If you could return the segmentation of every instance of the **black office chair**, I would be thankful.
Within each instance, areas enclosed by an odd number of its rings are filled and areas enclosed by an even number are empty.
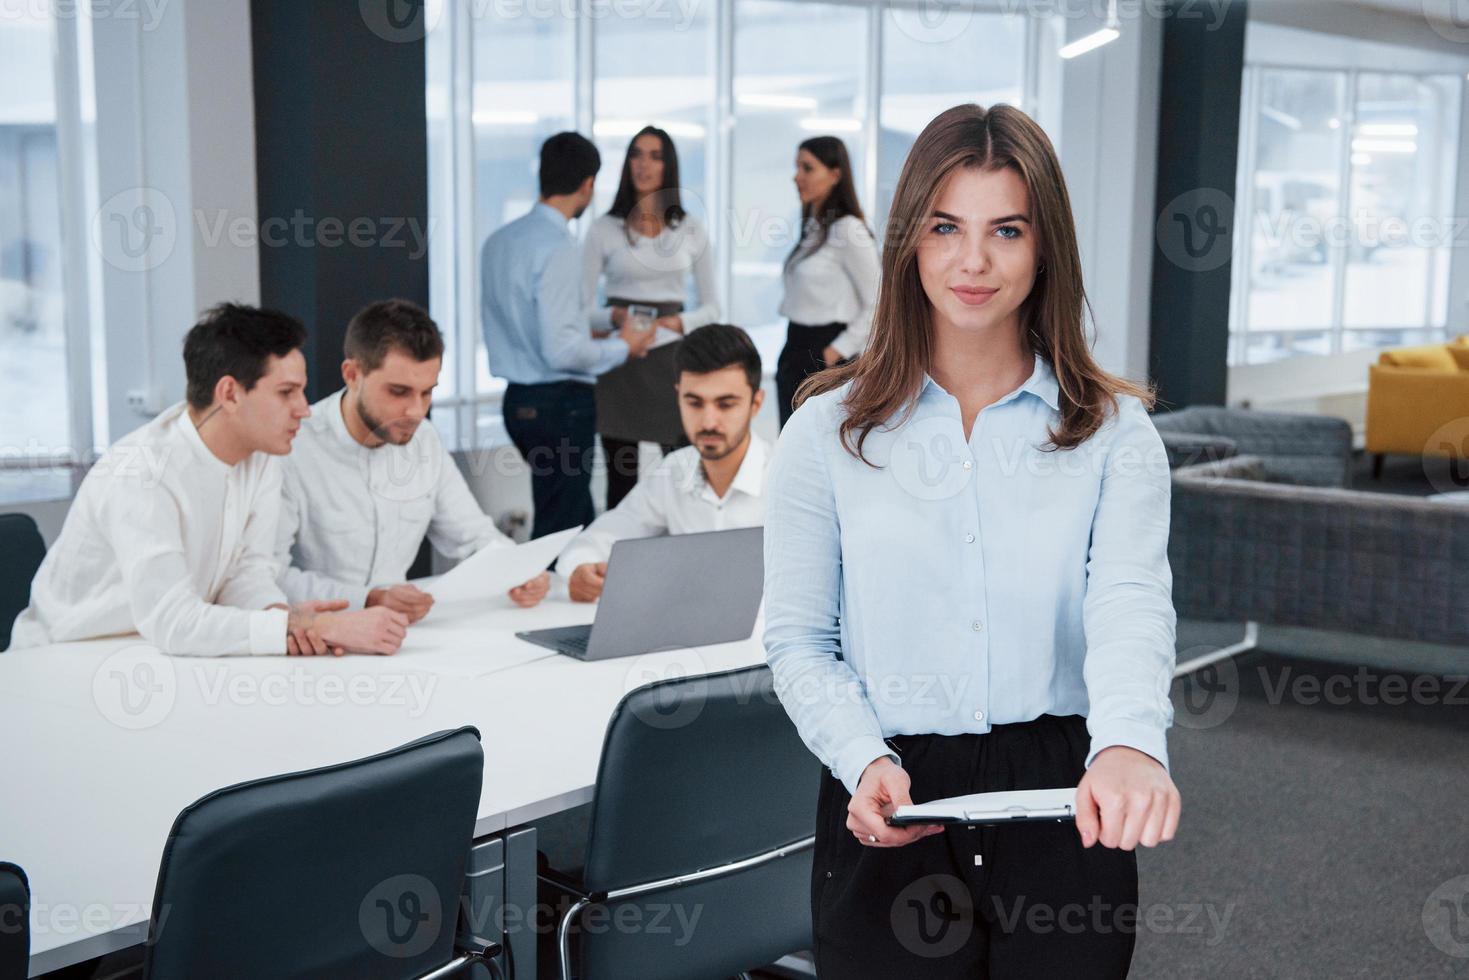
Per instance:
[[[696,980],[731,977],[811,946],[810,879],[819,764],[803,744],[774,694],[769,668],[761,666],[707,676],[652,683],[627,694],[613,715],[604,742],[583,868],[542,869],[542,881],[570,904],[560,919],[557,934],[560,977],[571,980],[574,957],[579,957],[579,976],[592,979]]]
[[[19,866],[0,860],[0,980],[24,980],[28,975],[30,929],[29,925],[30,891],[25,873]]]
[[[433,734],[376,756],[328,767],[245,782],[213,792],[186,808],[174,822],[161,860],[143,974],[155,980],[202,977],[221,980],[267,977],[438,978],[456,975],[499,950],[455,954],[454,940],[482,781],[483,754],[475,728]]]
[[[46,553],[46,546],[34,520],[29,515],[10,513],[0,515],[0,572],[0,651],[8,650],[14,621],[29,604],[31,583]]]

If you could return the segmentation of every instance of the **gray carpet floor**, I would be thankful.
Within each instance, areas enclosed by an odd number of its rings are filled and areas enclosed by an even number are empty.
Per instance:
[[[1142,918],[1132,976],[1141,980],[1204,978],[1469,978],[1469,681],[1469,652],[1286,630],[1265,630],[1260,651],[1240,656],[1229,666],[1174,683],[1176,722],[1170,736],[1171,767],[1185,804],[1179,834],[1171,845],[1139,852]]]

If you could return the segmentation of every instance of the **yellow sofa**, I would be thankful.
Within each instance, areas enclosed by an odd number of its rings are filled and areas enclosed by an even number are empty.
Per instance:
[[[1374,471],[1380,471],[1382,456],[1389,454],[1445,456],[1466,451],[1464,446],[1450,446],[1439,430],[1451,422],[1460,421],[1465,431],[1450,435],[1456,444],[1469,435],[1469,334],[1448,343],[1382,351],[1378,363],[1370,366],[1367,406],[1366,451],[1376,456]]]

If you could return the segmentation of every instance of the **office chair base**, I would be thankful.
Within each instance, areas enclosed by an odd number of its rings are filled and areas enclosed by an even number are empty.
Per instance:
[[[1241,641],[1231,644],[1177,665],[1172,673],[1175,679],[1196,672],[1221,661],[1257,649],[1258,645],[1259,625],[1256,621],[1246,621],[1244,636]]]

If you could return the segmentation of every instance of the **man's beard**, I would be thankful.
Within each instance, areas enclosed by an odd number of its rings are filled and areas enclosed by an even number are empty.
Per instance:
[[[363,399],[359,396],[356,400],[356,409],[359,419],[374,437],[385,443],[396,444],[405,444],[412,435],[412,433],[400,441],[394,438],[394,433],[389,424],[384,423],[373,414],[367,407]]]
[[[702,445],[698,443],[707,435],[713,436],[713,433],[701,433],[696,436],[694,442],[702,460],[715,461],[726,457],[735,451],[738,447],[744,443],[749,431],[748,423],[734,439],[726,439],[724,451],[713,454],[706,453]]]

